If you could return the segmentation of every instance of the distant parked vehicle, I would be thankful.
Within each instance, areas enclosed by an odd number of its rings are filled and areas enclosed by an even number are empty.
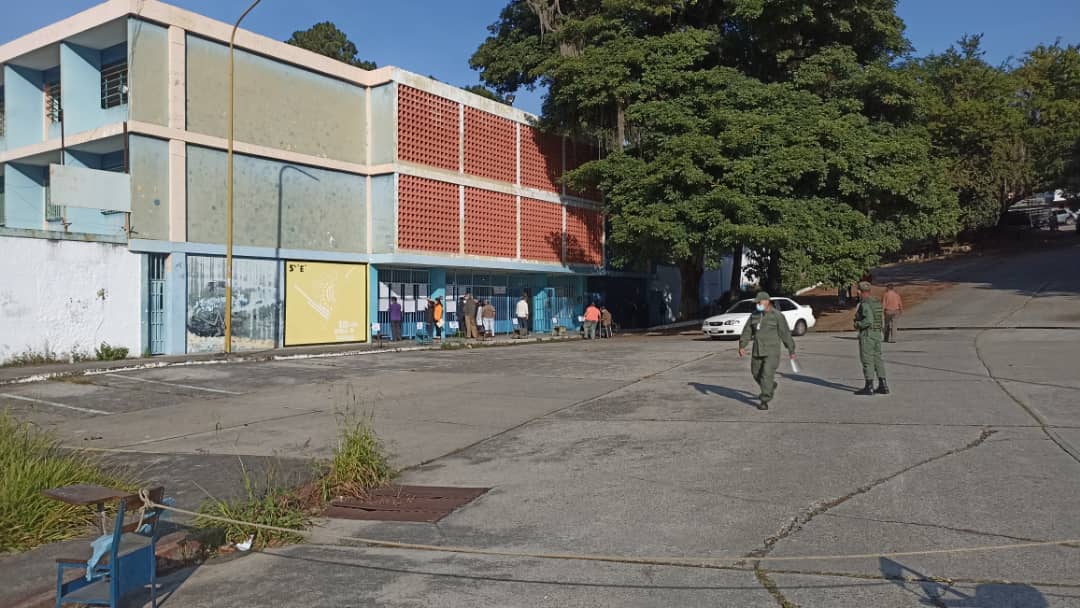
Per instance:
[[[738,302],[722,314],[710,317],[703,321],[702,331],[707,336],[714,339],[736,337],[740,336],[746,323],[755,309],[755,302],[751,299],[746,299]],[[816,325],[816,319],[810,306],[806,305],[801,305],[789,298],[776,297],[771,300],[775,309],[782,313],[788,323],[793,335],[798,336],[804,335],[808,330]]]
[[[1050,212],[1057,218],[1058,225],[1072,225],[1076,223],[1076,215],[1069,210],[1062,208],[1054,209]]]

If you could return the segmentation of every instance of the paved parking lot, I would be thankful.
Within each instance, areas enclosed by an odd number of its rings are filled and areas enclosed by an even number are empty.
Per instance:
[[[863,399],[851,394],[862,383],[853,335],[813,333],[799,340],[803,375],[783,373],[773,410],[761,413],[752,407],[753,384],[733,344],[679,336],[213,366],[176,367],[1,388],[0,401],[20,415],[50,426],[71,444],[120,451],[131,462],[152,461],[154,474],[172,488],[220,472],[238,456],[296,462],[328,453],[341,410],[369,413],[409,483],[491,487],[490,493],[436,525],[371,523],[326,528],[313,543],[206,565],[173,578],[171,602],[183,606],[780,606],[976,606],[984,608],[1080,606],[1080,547],[1046,547],[996,552],[804,562],[729,562],[720,570],[455,555],[357,547],[340,537],[359,536],[531,552],[595,553],[634,556],[794,556],[889,552],[1080,538],[1080,377],[1075,373],[1080,332],[1077,279],[1031,270],[1077,266],[1079,249],[1038,257],[1035,266],[996,264],[997,272],[959,277],[947,300],[914,312],[904,321],[918,326],[986,324],[980,329],[905,332],[885,353],[895,394]]]

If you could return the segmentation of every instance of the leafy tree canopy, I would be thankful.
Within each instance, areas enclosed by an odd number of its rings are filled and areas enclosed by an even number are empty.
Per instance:
[[[295,31],[286,43],[300,47],[366,70],[373,70],[377,68],[376,63],[358,58],[358,48],[334,23],[328,21],[317,23],[307,30]]]

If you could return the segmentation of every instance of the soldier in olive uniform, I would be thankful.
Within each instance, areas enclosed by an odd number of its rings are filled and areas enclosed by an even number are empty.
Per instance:
[[[861,300],[855,313],[854,327],[858,332],[860,358],[866,383],[863,389],[856,392],[857,395],[889,394],[882,354],[882,344],[883,310],[881,302],[871,295],[871,283],[861,282],[859,286]],[[878,388],[874,389],[875,377],[878,381]]]
[[[751,357],[751,373],[760,388],[760,399],[759,410],[766,410],[775,393],[775,374],[778,367],[782,347],[786,348],[791,359],[795,359],[795,344],[786,319],[781,313],[773,309],[769,293],[759,292],[755,298],[757,312],[753,313],[745,325],[740,339],[739,356],[744,358],[747,345],[753,342]]]

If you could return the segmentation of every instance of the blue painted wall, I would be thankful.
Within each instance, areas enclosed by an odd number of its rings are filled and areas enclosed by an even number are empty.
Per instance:
[[[121,45],[100,51],[63,42],[60,49],[61,61],[61,84],[64,114],[64,128],[68,135],[98,128],[105,125],[124,121],[127,117],[127,108],[126,104],[107,109],[101,108],[101,66],[126,59],[126,45]]]
[[[41,72],[13,66],[7,64],[4,68],[4,85],[6,124],[6,144],[9,149],[40,143],[43,139],[44,109],[42,84],[43,76]]]
[[[14,228],[44,229],[44,193],[45,167],[26,165],[14,163],[7,163],[4,168],[5,186],[4,225]]]

